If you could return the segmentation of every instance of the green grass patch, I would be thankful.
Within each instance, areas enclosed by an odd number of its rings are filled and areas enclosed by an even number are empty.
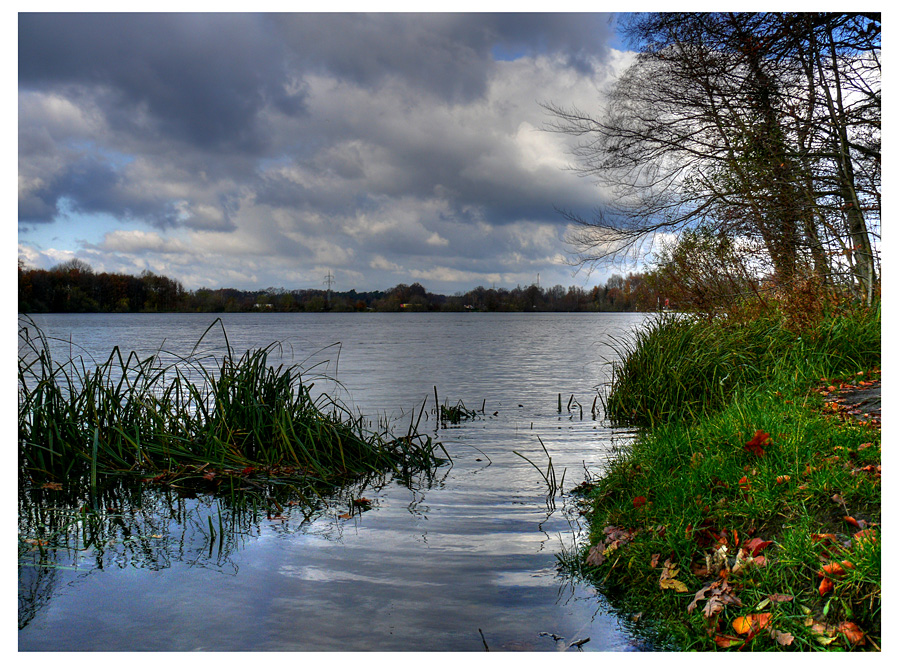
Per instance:
[[[775,310],[764,311],[753,317],[707,319],[696,316],[671,315],[657,317],[646,327],[636,332],[633,340],[619,341],[619,359],[613,363],[611,389],[605,400],[606,415],[610,420],[642,426],[651,426],[673,420],[692,420],[724,407],[740,388],[762,386],[793,392],[801,391],[818,378],[841,376],[880,364],[880,310],[879,306],[827,313],[813,324],[799,331]]]
[[[628,619],[637,618],[664,643],[691,650],[860,650],[881,646],[880,527],[881,520],[880,429],[834,415],[811,385],[823,378],[844,377],[847,383],[876,378],[880,352],[880,313],[877,309],[824,320],[803,335],[777,328],[774,321],[736,326],[687,318],[661,320],[641,335],[634,355],[649,378],[640,378],[630,356],[622,361],[612,397],[622,411],[643,414],[648,427],[612,459],[601,478],[581,487],[592,526],[588,546],[561,557],[566,568],[593,582]],[[844,563],[844,573],[824,577],[819,573],[830,563]],[[651,388],[665,378],[674,386]]]
[[[19,475],[26,479],[80,480],[96,488],[98,474],[133,473],[165,480],[185,476],[216,483],[226,473],[259,471],[269,475],[296,476],[334,484],[357,476],[386,471],[401,474],[432,468],[443,461],[436,454],[444,448],[418,432],[414,423],[402,437],[389,433],[387,423],[373,431],[366,420],[325,394],[313,397],[313,385],[300,365],[276,365],[272,360],[278,344],[236,355],[225,337],[225,352],[219,357],[195,354],[168,363],[161,352],[142,359],[133,352],[124,356],[117,347],[104,362],[88,364],[78,357],[58,362],[51,357],[49,342],[33,323],[26,320],[20,327],[18,414]]]

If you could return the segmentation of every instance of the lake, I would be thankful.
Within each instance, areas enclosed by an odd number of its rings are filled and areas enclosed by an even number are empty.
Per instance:
[[[546,470],[549,455],[566,491],[599,471],[614,446],[627,443],[631,433],[611,428],[592,412],[597,386],[607,381],[612,350],[648,317],[642,314],[532,313],[275,314],[222,314],[229,343],[238,352],[283,341],[284,363],[304,362],[317,386],[368,416],[392,420],[403,433],[427,404],[419,429],[444,443],[453,463],[407,485],[385,478],[320,501],[313,510],[290,507],[276,517],[203,497],[187,497],[152,489],[123,497],[118,507],[108,507],[110,532],[86,546],[59,551],[50,559],[34,548],[19,557],[19,650],[30,651],[448,651],[559,650],[580,639],[582,651],[652,650],[629,631],[592,588],[558,573],[557,555],[584,539],[582,520],[570,497],[549,498],[543,476],[525,458]],[[53,343],[56,357],[73,353],[104,360],[114,346],[146,355],[158,349],[187,355],[217,316],[208,314],[35,315],[45,334],[67,341]],[[434,387],[440,400],[478,410],[477,418],[443,428],[434,416]],[[83,529],[69,510],[54,508],[50,491],[38,507],[20,505],[20,515],[43,517],[67,511],[74,544]],[[209,350],[224,343],[220,328],[213,329],[201,347]],[[370,499],[369,511],[353,511],[350,496]]]

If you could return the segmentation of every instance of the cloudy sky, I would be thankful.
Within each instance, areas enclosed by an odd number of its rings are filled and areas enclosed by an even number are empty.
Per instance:
[[[596,110],[605,87],[628,62],[630,54],[617,50],[614,16],[600,14],[18,14],[18,254],[28,265],[47,268],[76,256],[100,271],[138,273],[146,269],[178,279],[187,287],[319,288],[330,271],[336,290],[385,289],[399,283],[421,282],[430,291],[450,294],[480,285],[512,288],[533,283],[589,286],[605,280],[606,272],[577,273],[567,263],[566,224],[555,207],[590,214],[602,197],[596,185],[570,171],[567,138],[541,130],[549,120],[541,101]]]

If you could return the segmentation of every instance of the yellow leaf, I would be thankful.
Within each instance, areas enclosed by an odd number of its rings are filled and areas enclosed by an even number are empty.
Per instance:
[[[672,589],[678,592],[683,593],[687,593],[688,589],[686,585],[681,581],[670,578],[660,579],[660,587],[663,589]]]

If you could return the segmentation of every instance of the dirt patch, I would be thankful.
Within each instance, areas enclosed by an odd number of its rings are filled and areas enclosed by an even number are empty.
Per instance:
[[[879,379],[870,383],[861,383],[860,386],[842,385],[838,388],[829,387],[824,393],[826,405],[829,410],[864,423],[880,426],[881,418],[881,383]]]

